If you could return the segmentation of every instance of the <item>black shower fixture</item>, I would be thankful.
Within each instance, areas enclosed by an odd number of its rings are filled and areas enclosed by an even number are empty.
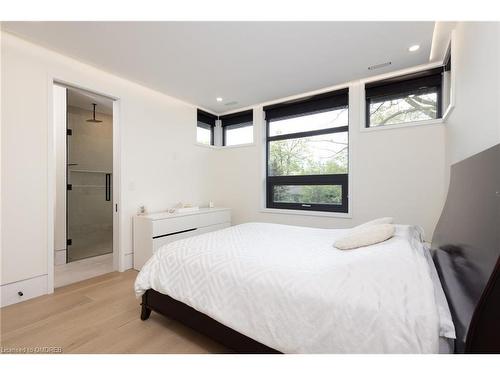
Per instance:
[[[91,119],[86,120],[87,122],[96,123],[100,123],[103,121],[101,120],[97,120],[96,117],[96,105],[97,105],[96,103],[92,103],[93,107],[93,118]]]

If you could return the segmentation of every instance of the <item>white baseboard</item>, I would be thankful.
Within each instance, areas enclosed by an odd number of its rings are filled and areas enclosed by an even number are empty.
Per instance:
[[[124,261],[124,271],[128,270],[129,269],[133,268],[133,253],[128,253],[130,254],[125,254]]]
[[[64,250],[59,250],[55,251],[55,257],[54,259],[56,267],[58,265],[66,264],[66,249],[62,249]]]

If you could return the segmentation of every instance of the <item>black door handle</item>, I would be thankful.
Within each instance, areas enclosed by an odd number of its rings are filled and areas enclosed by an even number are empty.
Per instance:
[[[105,191],[105,199],[106,201],[110,201],[111,199],[111,174],[107,173],[106,172],[105,179],[105,184],[106,182]]]

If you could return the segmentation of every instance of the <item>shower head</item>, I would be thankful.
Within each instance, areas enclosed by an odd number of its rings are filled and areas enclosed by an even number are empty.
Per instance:
[[[96,117],[96,105],[97,105],[96,103],[92,103],[93,107],[93,118],[91,119],[86,120],[86,122],[95,123],[100,123],[103,121],[101,120],[97,120]]]

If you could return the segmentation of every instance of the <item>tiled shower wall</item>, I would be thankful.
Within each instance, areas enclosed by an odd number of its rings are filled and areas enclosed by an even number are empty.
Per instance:
[[[68,260],[73,261],[112,252],[112,227],[113,223],[112,210],[112,198],[108,201],[106,200],[105,177],[107,173],[112,174],[113,156],[112,116],[97,113],[96,118],[104,122],[98,123],[90,123],[85,121],[93,116],[91,111],[68,106],[68,126],[72,131],[72,136],[68,137],[69,147],[68,162],[77,164],[69,167],[68,182],[72,184],[72,189],[68,195],[68,236],[72,241],[72,245],[68,247]]]

